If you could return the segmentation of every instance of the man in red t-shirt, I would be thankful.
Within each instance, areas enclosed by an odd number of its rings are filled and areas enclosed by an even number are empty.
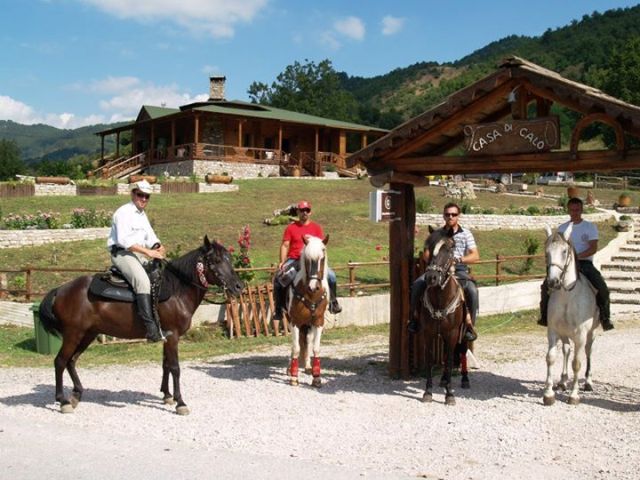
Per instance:
[[[284,232],[279,255],[279,265],[274,280],[274,299],[275,305],[273,318],[274,322],[279,322],[282,318],[282,311],[285,305],[287,282],[282,280],[285,274],[292,266],[296,272],[299,268],[298,262],[304,245],[303,235],[311,235],[320,238],[324,238],[324,232],[320,225],[310,220],[311,206],[308,201],[300,201],[297,206],[298,220],[288,225]],[[330,295],[329,311],[334,314],[340,313],[342,309],[337,300],[336,289],[336,275],[330,267],[327,273]],[[278,328],[278,324],[274,324],[274,328]],[[292,278],[288,276],[290,282]]]

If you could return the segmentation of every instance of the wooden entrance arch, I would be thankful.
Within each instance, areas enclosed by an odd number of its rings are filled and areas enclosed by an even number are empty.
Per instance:
[[[415,200],[414,187],[427,185],[426,175],[440,175],[558,171],[607,171],[640,168],[640,149],[629,150],[626,140],[627,136],[640,137],[640,107],[623,102],[596,89],[567,79],[552,71],[517,57],[512,57],[505,60],[494,73],[453,94],[442,103],[398,127],[349,158],[349,167],[361,162],[366,167],[374,186],[381,187],[387,184],[400,194],[394,196],[394,209],[401,219],[389,224],[390,279],[391,283],[389,371],[393,377],[409,376],[410,352],[419,350],[410,348],[405,326],[409,315],[409,295],[413,274],[414,256]],[[616,135],[616,146],[614,150],[580,151],[578,147],[581,131],[592,122],[602,122],[612,127]],[[558,119],[550,115],[550,108],[555,102],[583,116],[574,126],[569,150],[560,150],[552,134]],[[465,154],[447,155],[452,149],[465,145]],[[479,134],[477,141],[469,137],[475,133]]]

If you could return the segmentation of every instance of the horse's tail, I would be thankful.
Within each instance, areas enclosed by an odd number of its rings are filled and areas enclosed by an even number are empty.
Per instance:
[[[41,303],[39,309],[39,318],[42,325],[48,333],[60,336],[60,322],[53,312],[53,306],[57,292],[57,289],[52,289],[45,297]]]

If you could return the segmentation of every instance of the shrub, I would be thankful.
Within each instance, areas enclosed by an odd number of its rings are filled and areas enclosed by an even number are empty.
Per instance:
[[[558,205],[562,207],[563,207],[566,211],[569,198],[568,197],[566,194],[563,194],[558,200]]]
[[[32,229],[55,229],[59,227],[60,223],[59,218],[60,214],[55,212],[42,212],[38,211],[35,215],[28,214],[22,215],[10,213],[7,217],[3,218],[2,223],[5,229],[15,230]]]
[[[249,256],[249,251],[251,243],[251,234],[249,225],[245,225],[241,231],[237,241],[241,251],[236,253],[231,247],[229,250],[232,255],[233,263],[234,268],[251,268],[252,266],[251,260]],[[255,273],[251,271],[237,272],[240,278],[247,283],[254,279]]]
[[[532,205],[527,208],[527,210],[528,214],[533,216],[538,215],[540,215],[541,210],[540,209],[537,205]]]
[[[95,209],[76,208],[72,211],[71,224],[74,228],[81,228],[104,227],[111,225],[111,218],[112,214],[103,210],[96,211]]]
[[[471,214],[473,210],[473,209],[472,205],[468,202],[462,202],[461,206],[460,204],[460,209],[463,214]]]
[[[416,212],[419,213],[428,213],[433,211],[433,204],[431,199],[426,197],[418,197],[416,200]]]

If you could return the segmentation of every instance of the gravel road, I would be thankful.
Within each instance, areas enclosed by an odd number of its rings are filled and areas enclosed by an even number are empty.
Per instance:
[[[54,403],[54,369],[0,369],[0,468],[4,478],[134,478],[175,479],[248,478],[365,478],[492,479],[497,478],[636,479],[640,470],[640,372],[640,322],[629,319],[596,339],[593,356],[595,392],[584,394],[580,406],[569,406],[563,393],[553,407],[544,407],[541,400],[545,371],[546,336],[542,330],[529,334],[481,337],[475,346],[480,368],[471,372],[471,390],[456,389],[457,406],[446,407],[442,390],[435,388],[434,404],[421,404],[424,380],[394,381],[386,377],[387,338],[369,336],[354,344],[323,347],[324,386],[318,390],[309,386],[310,377],[303,374],[301,387],[288,386],[285,371],[288,348],[282,346],[265,352],[221,357],[209,362],[182,364],[182,388],[192,415],[180,417],[161,402],[158,390],[161,372],[159,363],[132,367],[79,368],[86,395],[74,414],[62,415]]]

